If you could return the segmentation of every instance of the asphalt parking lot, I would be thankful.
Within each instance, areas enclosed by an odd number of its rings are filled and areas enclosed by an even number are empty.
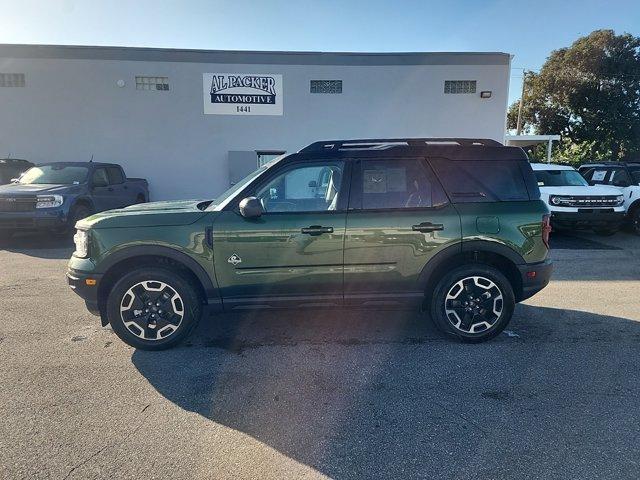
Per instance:
[[[71,247],[57,238],[24,237],[0,247],[0,478],[9,478],[379,478],[487,478],[640,478],[640,401],[640,238],[622,232],[613,237],[554,237],[556,273],[550,287],[518,307],[508,330],[492,342],[468,346],[442,337],[425,318],[406,312],[275,312],[228,315],[205,321],[186,346],[159,353],[133,351],[85,310],[83,302],[66,287],[64,272]]]

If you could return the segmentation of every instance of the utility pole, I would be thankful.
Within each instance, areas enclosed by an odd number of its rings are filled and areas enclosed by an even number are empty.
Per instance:
[[[523,73],[522,88],[521,97],[519,102],[519,106],[517,120],[517,128],[516,135],[520,135],[522,130],[522,114],[524,98],[525,90],[526,76],[526,72],[523,68]]]

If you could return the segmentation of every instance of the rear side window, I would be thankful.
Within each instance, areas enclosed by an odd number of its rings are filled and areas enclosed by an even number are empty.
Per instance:
[[[125,179],[121,169],[118,167],[107,167],[107,170],[110,184],[119,184],[124,183]]]
[[[424,159],[365,159],[360,162],[360,170],[354,176],[355,187],[352,202],[353,208],[372,209],[386,209],[427,208],[439,206],[447,203],[446,195],[430,170]]]
[[[535,184],[535,178],[532,173],[521,168],[520,161],[504,160],[452,161],[447,159],[438,158],[430,160],[453,203],[510,201],[525,201],[530,200],[530,195],[523,175],[529,173]]]

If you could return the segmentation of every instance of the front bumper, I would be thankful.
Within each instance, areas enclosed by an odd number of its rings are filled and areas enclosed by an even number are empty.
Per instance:
[[[32,230],[53,229],[66,226],[67,222],[67,214],[60,208],[54,208],[52,209],[38,209],[26,212],[0,212],[0,230]]]
[[[576,212],[557,212],[552,211],[551,222],[552,226],[558,228],[587,229],[601,228],[610,229],[615,229],[620,227],[624,220],[624,212],[617,212],[612,209],[580,209]]]
[[[100,315],[98,303],[98,291],[101,279],[102,279],[102,274],[82,272],[68,268],[66,275],[70,288],[84,300],[87,308],[90,312],[96,315]]]
[[[551,277],[553,269],[553,264],[551,259],[548,259],[542,262],[522,265],[518,265],[522,282],[522,290],[517,301],[521,301],[531,297],[547,286]]]

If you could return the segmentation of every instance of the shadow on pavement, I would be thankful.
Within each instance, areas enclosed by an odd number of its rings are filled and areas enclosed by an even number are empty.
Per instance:
[[[64,235],[45,232],[37,233],[23,233],[15,234],[9,238],[4,238],[0,237],[0,250],[4,250],[39,258],[58,259],[69,258],[74,250],[73,239],[71,234]]]
[[[620,247],[609,245],[600,241],[583,237],[567,232],[553,232],[550,238],[550,245],[552,249],[584,250],[623,250]]]
[[[428,320],[412,312],[352,312],[338,310],[321,314],[301,311],[296,314],[275,312],[222,316],[199,327],[190,346],[163,352],[135,351],[131,362],[159,393],[185,410],[195,412],[212,421],[244,433],[333,478],[591,478],[640,477],[637,455],[640,365],[640,325],[630,320],[577,311],[518,305],[510,330],[487,344],[465,345],[439,335]]]

